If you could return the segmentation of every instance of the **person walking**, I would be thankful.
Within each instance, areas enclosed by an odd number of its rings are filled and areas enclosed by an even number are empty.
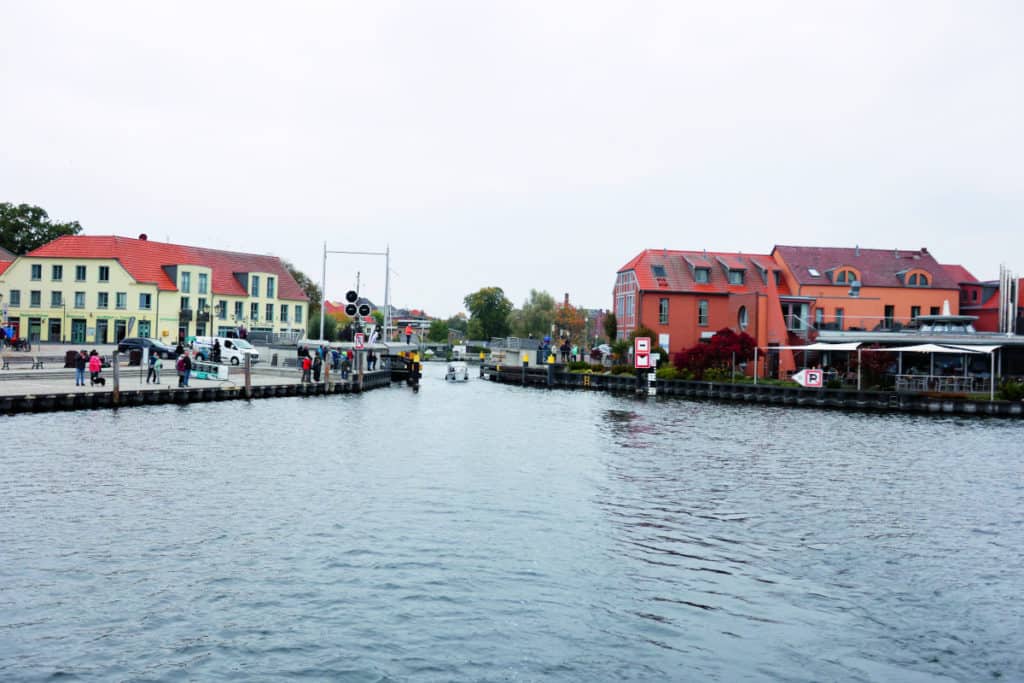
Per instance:
[[[411,337],[413,333],[413,329],[411,324],[407,324],[404,331],[406,338],[406,342],[407,344],[411,343]]]
[[[160,384],[160,372],[163,365],[162,360],[157,354],[150,370],[154,378],[155,384]]]
[[[193,365],[192,359],[189,354],[186,353],[184,356],[184,387],[188,388],[190,379],[191,372]]]
[[[186,356],[183,354],[179,354],[176,363],[176,369],[178,377],[178,388],[184,388],[184,383],[185,361]]]
[[[148,370],[147,374],[146,383],[150,383],[150,381],[156,377],[155,370],[155,364],[158,359],[159,355],[156,351],[151,350],[148,360]]]
[[[319,383],[320,381],[323,362],[319,353],[317,353],[314,359],[312,364],[313,376],[313,382]]]
[[[92,385],[98,384],[100,380],[100,375],[102,367],[102,360],[95,349],[90,352],[88,364]]]
[[[87,365],[88,359],[86,352],[83,348],[77,355],[75,359],[75,374],[76,386],[85,386],[85,370]]]

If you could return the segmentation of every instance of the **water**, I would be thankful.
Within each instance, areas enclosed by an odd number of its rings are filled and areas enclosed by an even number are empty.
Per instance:
[[[1022,422],[872,415],[667,400],[643,401],[594,393],[523,389],[482,382],[446,385],[431,365],[419,395],[398,386],[361,395],[206,404],[8,418],[0,461],[0,680],[99,680],[586,681],[651,680],[879,681],[1024,680],[1024,490]]]

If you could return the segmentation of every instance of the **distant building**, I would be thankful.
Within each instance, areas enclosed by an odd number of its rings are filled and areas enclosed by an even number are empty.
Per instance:
[[[4,317],[24,336],[30,335],[42,341],[65,341],[77,344],[113,343],[127,336],[155,337],[171,343],[190,336],[208,334],[227,335],[244,326],[246,330],[279,333],[303,333],[308,315],[308,298],[278,257],[148,241],[144,235],[137,238],[73,235],[61,237],[10,262],[0,263],[0,293]],[[127,331],[134,318],[134,328]]]
[[[961,265],[943,265],[947,272],[958,284],[960,289],[959,304],[960,313],[975,316],[974,327],[978,332],[1002,332],[1000,325],[1000,304],[1001,284],[999,280],[979,281]],[[1018,305],[1015,316],[1016,320],[1015,330],[1019,333],[1024,331],[1024,308]],[[1015,279],[1017,293],[1024,284],[1024,279]]]

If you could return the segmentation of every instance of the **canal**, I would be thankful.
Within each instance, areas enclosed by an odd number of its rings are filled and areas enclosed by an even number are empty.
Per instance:
[[[429,365],[419,394],[398,386],[361,394],[7,417],[0,461],[0,680],[107,680],[578,681],[658,680],[877,681],[1024,680],[1024,445],[1021,421],[849,413],[517,388],[476,380],[459,386],[444,383],[441,367]]]

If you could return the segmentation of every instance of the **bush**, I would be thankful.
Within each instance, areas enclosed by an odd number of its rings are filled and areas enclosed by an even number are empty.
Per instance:
[[[829,379],[825,384],[825,388],[830,389],[842,389],[842,382],[838,379]]]
[[[674,380],[679,379],[680,372],[672,365],[666,365],[666,366],[659,368],[656,372],[657,379],[668,380]]]
[[[997,392],[997,397],[1002,400],[1013,401],[1019,401],[1024,399],[1024,384],[1016,380],[1008,379],[1001,383]]]
[[[628,375],[635,376],[636,371],[633,367],[626,365],[613,365],[610,370],[611,374],[616,375]]]
[[[585,361],[573,361],[568,364],[568,370],[572,372],[575,371],[589,371],[593,368],[590,363]]]
[[[711,382],[729,382],[732,378],[732,373],[731,369],[717,368],[707,368],[703,374],[703,380]]]

